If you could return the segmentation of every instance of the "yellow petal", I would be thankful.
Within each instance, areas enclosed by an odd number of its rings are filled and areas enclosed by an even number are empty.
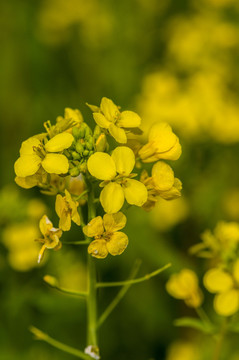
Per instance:
[[[121,212],[117,212],[119,213],[111,214],[105,214],[103,218],[104,227],[106,231],[110,233],[113,232],[117,231],[123,228],[124,228],[125,225],[127,220],[125,215]]]
[[[71,216],[70,212],[65,209],[65,210],[62,211],[59,221],[59,228],[63,230],[64,231],[69,231],[71,227]]]
[[[113,101],[105,97],[103,97],[101,101],[100,108],[103,113],[109,122],[110,121],[111,121],[117,117],[119,113],[119,109],[118,108],[113,102]]]
[[[86,236],[90,237],[99,236],[103,234],[104,230],[103,224],[103,220],[101,216],[98,216],[96,217],[90,221],[87,225],[83,227],[83,231]]]
[[[233,283],[232,276],[228,273],[219,268],[213,268],[206,272],[204,276],[203,281],[204,285],[209,292],[214,293],[227,291],[233,287]]]
[[[182,184],[182,183],[179,179],[175,178],[174,180],[174,184],[172,188],[166,191],[161,191],[160,194],[161,197],[166,200],[172,200],[177,198],[181,196]]]
[[[152,176],[154,185],[157,190],[165,191],[171,189],[174,183],[174,173],[172,169],[169,165],[162,161],[157,161],[159,162],[155,163],[152,169]]]
[[[239,294],[238,290],[232,289],[230,290],[222,293],[215,296],[214,301],[214,306],[215,310],[219,315],[226,316],[230,316],[236,313],[239,309]]]
[[[166,288],[169,294],[174,297],[178,299],[188,299],[193,293],[197,292],[198,288],[198,280],[196,275],[192,270],[188,269],[183,269],[177,274],[172,274],[170,278],[166,285]]]
[[[139,127],[141,124],[141,120],[140,116],[136,113],[132,111],[123,111],[120,115],[120,117],[118,121],[117,120],[117,125],[119,125],[121,127],[130,128]]]
[[[123,146],[119,146],[113,150],[112,155],[111,155],[115,163],[116,167],[116,171],[120,174],[129,175],[132,171],[134,167],[135,163],[135,156],[133,152],[129,147]]]
[[[158,122],[153,125],[150,130],[149,135],[149,142],[154,142],[157,152],[163,152],[167,151],[173,147],[177,141],[177,137],[172,131],[172,129],[170,125],[164,122]]]
[[[49,230],[53,228],[53,224],[52,223],[46,215],[44,215],[41,219],[39,223],[40,230],[42,234],[43,235],[45,236],[49,231]]]
[[[79,214],[77,210],[76,211],[72,211],[72,221],[79,226],[81,225],[81,219]]]
[[[174,146],[169,150],[165,152],[159,154],[161,155],[157,157],[157,159],[174,160],[178,160],[182,153],[182,150],[178,137],[177,140]]]
[[[38,180],[36,176],[32,175],[33,176],[21,177],[16,177],[15,180],[16,184],[23,188],[28,189],[29,189],[37,185],[38,185]]]
[[[56,197],[55,208],[57,215],[60,217],[66,206],[66,204],[63,198],[59,193]]]
[[[123,252],[126,248],[128,244],[128,239],[127,235],[122,232],[114,232],[111,237],[109,241],[106,244],[107,249],[110,254],[116,256],[114,255],[119,255],[123,253]]]
[[[126,183],[123,188],[125,196],[126,199],[128,203],[132,205],[141,206],[147,201],[148,193],[146,188],[144,184],[139,181],[132,179],[128,179]]]
[[[121,128],[116,126],[115,124],[111,123],[108,130],[112,137],[119,143],[125,143],[127,142],[127,138],[126,135],[125,130]]]
[[[16,161],[14,165],[14,169],[17,176],[20,177],[25,177],[33,175],[37,172],[40,166],[41,162],[41,160],[39,156],[35,155],[22,155],[24,156],[20,156]]]
[[[108,129],[110,125],[110,121],[106,119],[106,118],[103,114],[99,113],[93,113],[93,117],[95,121],[97,124],[98,125],[102,128],[104,128]]]
[[[46,143],[45,148],[47,152],[60,152],[64,150],[65,149],[69,148],[74,140],[74,138],[72,134],[65,132],[63,133],[58,134],[51,139]]]
[[[87,166],[90,173],[90,174],[100,180],[109,180],[113,179],[116,175],[116,167],[114,162],[112,158],[109,154],[101,152],[97,152],[90,156],[89,160],[88,158]]]
[[[42,144],[41,143],[36,137],[31,137],[22,143],[20,150],[20,154],[21,156],[26,155],[31,155],[35,154],[34,149],[34,147],[38,147]]]
[[[65,108],[64,115],[65,119],[69,120],[73,120],[75,123],[79,123],[83,122],[83,117],[80,111],[77,109],[74,110],[70,108]]]
[[[101,259],[105,258],[108,254],[108,251],[106,245],[106,241],[102,239],[100,240],[96,240],[92,241],[88,247],[88,253],[94,257],[97,258]]]
[[[49,173],[60,174],[64,174],[68,172],[69,166],[68,160],[65,155],[59,154],[47,154],[45,158],[42,162],[42,166],[48,174]]]
[[[100,201],[106,213],[113,214],[111,213],[116,213],[120,210],[123,205],[124,201],[124,192],[122,188],[119,184],[111,182],[107,184],[101,192],[100,197]]]

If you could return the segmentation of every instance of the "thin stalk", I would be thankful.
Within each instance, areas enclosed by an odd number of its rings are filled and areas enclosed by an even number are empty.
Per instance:
[[[114,287],[121,286],[130,285],[142,282],[148,280],[153,277],[157,275],[167,269],[171,266],[171,263],[170,263],[159,269],[142,277],[130,280],[121,281],[117,282],[98,282],[96,285],[97,288],[106,287]]]
[[[52,338],[45,333],[38,329],[32,326],[29,329],[34,335],[35,336],[37,340],[42,340],[56,348],[62,351],[75,356],[81,359],[86,360],[92,360],[92,357],[79,350],[58,341]]]
[[[66,289],[59,286],[56,279],[48,275],[45,275],[43,279],[50,287],[55,289],[60,292],[69,295],[77,296],[79,297],[86,298],[88,294],[87,292],[82,292],[71,290]]]
[[[112,312],[121,300],[125,295],[131,286],[133,284],[126,284],[126,285],[122,287],[122,288],[118,293],[111,303],[108,306],[102,314],[99,319],[97,323],[97,328],[99,328],[104,322]],[[139,261],[136,261],[129,277],[129,280],[134,278],[137,274],[141,264],[141,261],[137,260]]]
[[[201,320],[205,323],[212,327],[213,325],[211,321],[206,313],[202,307],[198,307],[200,308],[195,308],[195,310]]]
[[[67,245],[86,245],[90,243],[90,240],[83,240],[79,241],[62,241],[61,240],[62,244]]]
[[[221,351],[224,339],[226,334],[227,326],[228,319],[226,318],[225,318],[222,324],[220,332],[218,335],[218,339],[214,350],[213,357],[212,359],[214,360],[218,360],[220,359]]]

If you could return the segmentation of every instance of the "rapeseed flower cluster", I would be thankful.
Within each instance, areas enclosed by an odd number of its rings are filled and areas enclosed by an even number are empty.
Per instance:
[[[125,200],[129,205],[134,205],[149,210],[160,197],[167,200],[171,200],[179,197],[182,186],[181,181],[175,177],[172,168],[162,160],[177,160],[181,154],[181,148],[178,137],[174,134],[171,127],[165,122],[156,123],[151,127],[147,144],[141,144],[139,135],[143,132],[140,130],[141,118],[137,113],[128,110],[123,111],[110,99],[103,97],[99,106],[86,104],[92,111],[96,124],[93,129],[85,122],[80,111],[76,109],[66,108],[63,116],[57,117],[56,123],[52,125],[50,121],[44,122],[45,132],[32,137],[23,142],[20,149],[20,156],[14,164],[17,184],[25,188],[37,186],[41,189],[42,193],[56,196],[55,209],[59,219],[58,229],[54,227],[48,216],[44,215],[40,221],[40,228],[43,238],[36,240],[43,244],[38,257],[40,262],[46,249],[60,250],[62,244],[60,239],[64,232],[70,230],[72,223],[83,227],[83,232],[88,239],[93,238],[88,247],[88,253],[97,258],[105,258],[108,254],[119,255],[124,251],[128,244],[128,236],[119,230],[126,225],[126,217],[123,212]],[[84,205],[88,202],[88,208],[99,201],[105,214],[101,216],[95,216],[86,226],[84,218]],[[137,144],[137,151],[130,146],[129,138],[133,135]],[[144,163],[152,163],[150,178],[144,168]],[[92,190],[97,198],[92,200]],[[109,137],[113,138],[108,142]]]

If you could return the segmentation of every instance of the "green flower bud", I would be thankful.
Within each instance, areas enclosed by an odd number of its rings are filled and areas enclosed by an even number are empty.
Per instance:
[[[89,150],[84,150],[83,152],[83,156],[88,156],[89,154]]]
[[[87,142],[85,145],[88,150],[92,150],[93,148],[93,143],[91,142]]]
[[[85,130],[85,138],[89,136],[89,135],[92,136],[92,131],[87,125],[87,128]]]
[[[101,132],[101,129],[97,124],[94,129],[94,133],[93,134],[94,138],[96,138],[96,139],[100,136]]]
[[[71,153],[74,160],[78,160],[82,157],[81,156],[78,152],[74,151]]]
[[[84,150],[84,147],[81,142],[77,142],[75,148],[78,153],[82,154]]]
[[[80,169],[76,166],[74,167],[69,170],[69,174],[73,177],[75,177],[79,175],[80,173]]]
[[[77,139],[80,137],[80,128],[78,127],[73,127],[72,130],[72,134],[76,140]]]

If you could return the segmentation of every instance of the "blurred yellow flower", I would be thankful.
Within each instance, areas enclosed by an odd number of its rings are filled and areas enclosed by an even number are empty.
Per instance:
[[[117,213],[122,207],[125,199],[131,205],[141,206],[147,201],[147,190],[144,184],[139,181],[132,179],[136,174],[131,174],[135,164],[135,157],[133,152],[130,148],[123,146],[114,149],[111,156],[107,153],[99,152],[94,153],[88,160],[87,165],[90,174],[98,179],[104,181],[100,185],[105,188],[101,192],[100,197],[100,201],[106,213]]]
[[[88,248],[88,253],[94,257],[104,259],[109,253],[112,255],[119,255],[123,253],[128,244],[128,239],[127,235],[122,232],[118,231],[124,227],[126,223],[126,218],[124,214],[120,212],[113,214],[105,214],[103,217],[99,216],[90,221],[83,229],[84,234],[89,237],[94,237],[95,240],[91,242]]]
[[[74,139],[72,135],[68,133],[62,133],[55,136],[51,139],[44,145],[43,145],[41,141],[35,137],[32,137],[22,143],[20,150],[20,156],[17,160],[14,165],[16,175],[22,178],[36,174],[41,165],[47,173],[63,174],[67,173],[69,166],[68,159],[62,154],[57,154],[70,147]]]
[[[3,243],[9,249],[8,258],[11,267],[18,271],[28,271],[37,266],[37,259],[39,251],[39,247],[34,240],[39,236],[39,231],[37,226],[32,223],[26,222],[22,223],[11,225],[5,228],[3,232]]]
[[[177,341],[173,343],[172,343],[169,348],[167,352],[167,355],[166,360],[200,360],[200,353],[199,348],[196,344],[186,341]]]
[[[41,260],[46,249],[51,249],[58,250],[60,249],[62,245],[59,239],[62,235],[62,230],[58,228],[54,228],[52,223],[46,215],[44,215],[41,219],[39,225],[40,226],[40,230],[43,236],[43,240],[42,238],[38,238],[35,240],[43,244],[43,246],[42,246],[38,256],[38,262],[39,264]]]
[[[34,198],[30,200],[27,207],[27,212],[30,218],[38,220],[41,218],[46,211],[46,206],[43,201],[39,200],[41,199]]]
[[[203,281],[206,288],[209,292],[216,294],[214,300],[214,308],[216,312],[220,315],[225,316],[230,316],[236,313],[239,309],[239,258],[233,265],[232,273],[226,271],[221,268],[213,268],[209,270],[205,273]]]
[[[176,160],[180,157],[182,152],[178,137],[174,134],[170,125],[164,122],[158,122],[152,126],[149,132],[148,139],[148,143],[141,148],[138,153],[143,162],[147,163],[156,161],[161,159]]]
[[[126,133],[130,131],[133,128],[138,128],[141,123],[141,119],[138,114],[132,111],[126,111],[120,112],[119,107],[114,104],[113,101],[105,97],[103,97],[101,101],[100,107],[92,105],[88,105],[93,112],[94,119],[99,126],[104,129],[107,129],[112,137],[119,143],[127,143],[127,138]]]
[[[190,307],[197,308],[201,306],[203,300],[203,296],[201,291],[198,285],[198,279],[196,273],[189,269],[183,269],[177,274],[173,274],[170,278],[166,284],[166,288],[169,294],[177,299],[181,299],[185,301],[186,305]]]
[[[64,231],[69,231],[71,227],[71,221],[75,222],[76,224],[80,226],[81,222],[80,220],[80,216],[77,210],[77,208],[79,204],[78,202],[73,200],[70,193],[66,190],[65,191],[65,196],[63,197],[62,195],[58,194],[56,198],[55,208],[56,212],[60,219],[59,224],[59,228],[63,230]]]

